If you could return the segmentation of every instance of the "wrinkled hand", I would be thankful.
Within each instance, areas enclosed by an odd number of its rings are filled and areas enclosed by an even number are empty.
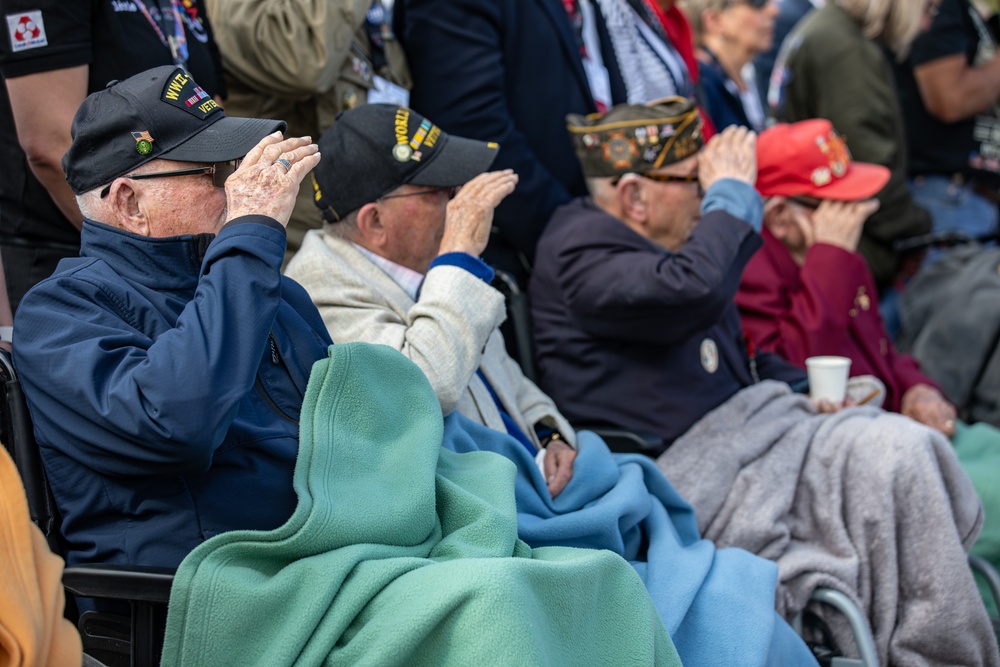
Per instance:
[[[544,459],[544,466],[546,481],[550,495],[554,498],[563,490],[572,478],[573,470],[573,463],[578,453],[562,440],[557,440],[550,443],[546,448],[546,453]]]
[[[474,178],[464,185],[447,207],[445,228],[439,248],[439,255],[451,252],[464,252],[476,257],[482,254],[488,242],[495,209],[505,197],[512,193],[518,181],[518,177],[511,169],[501,171],[484,173]]]
[[[806,247],[810,247],[815,243],[825,243],[852,252],[857,250],[865,221],[879,208],[880,204],[877,198],[863,201],[847,202],[824,200],[812,215],[811,228],[806,218],[800,215],[795,218],[802,229]]]
[[[244,158],[239,168],[226,180],[225,187],[227,198],[227,221],[246,215],[267,215],[286,227],[294,205],[301,181],[319,162],[320,158],[317,145],[312,143],[310,137],[283,139],[279,131],[262,139]],[[287,171],[282,164],[275,161],[283,157],[293,165]]]
[[[712,184],[723,178],[731,178],[745,182],[752,186],[755,184],[757,175],[756,150],[756,133],[744,127],[731,126],[712,138],[698,155],[700,183],[706,192]]]
[[[935,388],[925,384],[917,384],[905,392],[902,398],[900,413],[941,432],[950,439],[955,433],[956,408]]]
[[[854,405],[854,400],[848,397],[839,405],[828,399],[810,399],[820,414],[833,414],[844,408],[851,407]]]

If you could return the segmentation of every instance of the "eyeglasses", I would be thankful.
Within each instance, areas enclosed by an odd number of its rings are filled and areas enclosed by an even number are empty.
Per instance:
[[[725,7],[733,7],[741,4],[745,4],[756,10],[761,10],[772,0],[731,0],[725,4]]]
[[[790,201],[799,205],[813,210],[817,209],[821,205],[823,200],[817,198],[802,196],[794,196],[786,198]]]
[[[443,192],[447,193],[449,200],[453,199],[459,191],[460,186],[440,186],[412,192],[399,194],[390,194],[379,197],[378,200],[383,200],[430,194],[435,194]]]
[[[697,173],[686,175],[660,174],[649,173],[638,174],[644,178],[655,181],[665,183],[674,182],[691,183],[695,183],[699,182],[699,174]]]
[[[225,182],[238,168],[242,159],[225,162],[214,163],[208,166],[177,170],[142,174],[130,174],[123,177],[137,180],[167,177],[208,174],[212,175],[213,186],[220,188],[224,187]],[[111,183],[100,192],[100,198],[104,198],[110,193]]]
[[[647,173],[641,173],[636,175],[649,180],[664,183],[683,183],[695,185],[699,196],[704,196],[704,191],[701,185],[698,173],[686,175],[663,174]],[[622,178],[618,177],[611,181],[611,185],[616,186]]]

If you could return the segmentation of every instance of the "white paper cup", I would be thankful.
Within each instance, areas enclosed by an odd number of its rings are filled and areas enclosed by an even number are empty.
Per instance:
[[[813,400],[828,400],[839,406],[845,400],[847,384],[851,362],[850,358],[837,356],[818,356],[805,359],[810,389],[810,395]]]

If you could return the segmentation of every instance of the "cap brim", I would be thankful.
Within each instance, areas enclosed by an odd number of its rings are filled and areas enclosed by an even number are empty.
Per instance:
[[[889,169],[881,165],[851,162],[846,173],[842,178],[822,188],[816,188],[810,194],[821,198],[842,201],[854,201],[872,198],[881,191],[890,179],[891,173]]]
[[[190,162],[224,162],[242,158],[265,137],[277,131],[285,131],[286,125],[285,121],[267,119],[230,117],[226,116],[208,126],[203,130],[178,146],[157,156],[160,159]]]
[[[433,159],[425,168],[420,170],[407,182],[414,185],[445,187],[462,185],[488,169],[496,158],[498,151],[496,144],[490,145],[485,142],[448,135],[440,146]]]

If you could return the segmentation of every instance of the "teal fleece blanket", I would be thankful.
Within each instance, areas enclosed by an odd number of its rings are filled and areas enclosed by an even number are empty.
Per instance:
[[[1000,430],[989,424],[984,423],[968,424],[958,421],[952,443],[959,461],[975,487],[985,512],[985,521],[981,532],[970,552],[987,560],[996,568],[1000,569],[1000,486],[997,482],[997,472],[1000,468]],[[977,577],[977,583],[991,617],[998,616],[998,605],[987,585]]]
[[[356,343],[330,347],[330,358],[314,365],[301,413],[300,448],[294,479],[299,504],[287,523],[274,531],[235,531],[216,536],[195,549],[180,565],[171,594],[162,665],[192,667],[200,665],[681,665],[676,650],[637,572],[614,552],[562,547],[532,548],[518,538],[514,463],[485,450],[460,454],[442,448],[443,422],[437,399],[418,367],[390,348]]]

